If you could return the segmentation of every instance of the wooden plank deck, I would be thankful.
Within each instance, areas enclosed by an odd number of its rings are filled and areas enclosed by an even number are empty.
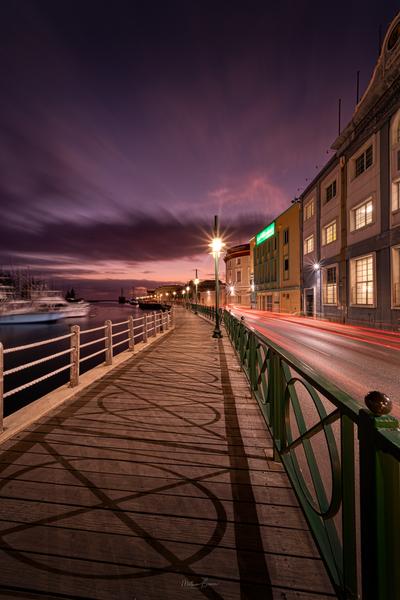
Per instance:
[[[178,309],[176,331],[114,371],[72,400],[0,446],[0,518],[1,540],[0,596],[6,598],[167,600],[188,598],[309,600],[335,597],[288,480],[280,466],[271,460],[271,441],[227,338],[216,340],[211,337],[211,323]]]

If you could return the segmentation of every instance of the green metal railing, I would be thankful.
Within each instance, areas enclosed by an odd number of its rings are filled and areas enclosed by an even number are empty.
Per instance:
[[[307,520],[338,596],[347,599],[361,597],[365,600],[400,600],[400,435],[398,420],[389,415],[393,403],[381,392],[372,392],[365,397],[367,410],[329,381],[282,348],[229,312],[223,311],[223,322],[266,422],[274,443],[274,459],[282,461]],[[213,320],[214,308],[197,305],[197,311]],[[311,406],[314,418],[309,417]]]

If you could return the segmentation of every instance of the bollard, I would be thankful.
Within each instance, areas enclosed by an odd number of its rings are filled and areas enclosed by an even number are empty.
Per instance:
[[[129,350],[133,352],[134,350],[135,343],[134,336],[134,324],[133,317],[131,314],[128,318],[129,339]]]
[[[108,319],[105,323],[105,361],[106,365],[112,365],[113,359],[113,350],[112,345],[113,341],[112,334],[112,321]]]
[[[0,432],[4,431],[3,430],[4,405],[4,350],[3,345],[0,341]]]
[[[147,319],[147,315],[146,313],[143,317],[143,342],[146,343],[147,343],[148,339],[148,332]]]
[[[359,415],[358,431],[360,464],[360,502],[361,536],[362,588],[362,600],[384,600],[395,597],[400,588],[400,573],[398,568],[400,553],[400,541],[397,533],[400,526],[400,485],[399,464],[394,456],[385,451],[381,445],[382,439],[379,433],[390,430],[396,432],[399,426],[397,419],[391,416],[392,402],[386,395],[378,391],[371,391],[365,397],[365,403],[369,410],[361,409]]]
[[[70,332],[72,335],[70,339],[71,360],[70,373],[70,387],[75,387],[79,384],[80,364],[80,329],[79,325],[72,325],[70,328]]]

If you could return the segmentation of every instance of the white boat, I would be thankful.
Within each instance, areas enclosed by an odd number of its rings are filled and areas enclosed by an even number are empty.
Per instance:
[[[90,308],[90,304],[83,301],[69,302],[64,299],[59,291],[47,290],[31,290],[31,298],[34,305],[39,311],[58,311],[62,312],[64,318],[76,318],[85,317],[88,315]]]
[[[14,291],[12,287],[8,286],[0,286],[0,325],[47,322],[56,321],[65,317],[64,313],[59,309],[47,310],[38,308],[31,300],[18,299],[14,297]]]

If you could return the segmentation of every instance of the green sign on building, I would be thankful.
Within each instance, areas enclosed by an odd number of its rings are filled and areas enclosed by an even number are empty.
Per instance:
[[[275,222],[273,222],[261,231],[256,235],[256,245],[259,245],[269,238],[273,236],[275,233]]]

